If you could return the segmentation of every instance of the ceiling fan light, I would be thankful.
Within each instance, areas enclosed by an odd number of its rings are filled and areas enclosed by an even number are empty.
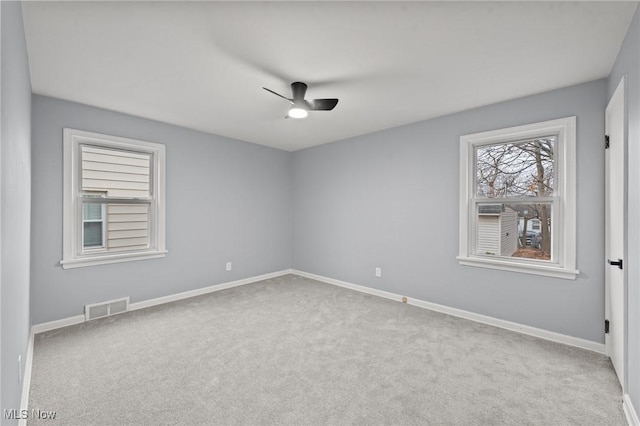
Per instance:
[[[307,117],[308,113],[306,109],[295,106],[289,110],[288,115],[289,117],[298,119]]]

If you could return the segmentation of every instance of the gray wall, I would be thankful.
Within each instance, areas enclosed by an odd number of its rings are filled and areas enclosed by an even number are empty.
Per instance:
[[[293,268],[300,270],[556,332],[597,342],[604,342],[603,329],[604,312],[603,227],[603,142],[606,80],[599,80],[538,95],[515,100],[295,152],[293,158]],[[466,134],[574,115],[577,115],[577,201],[578,267],[582,274],[574,281],[457,265],[458,248],[459,136]],[[375,278],[373,269],[378,266],[382,268],[382,278]]]
[[[627,381],[627,391],[637,413],[640,413],[640,265],[636,259],[640,259],[640,224],[637,219],[640,215],[640,170],[638,166],[640,162],[640,12],[637,11],[631,24],[608,81],[608,95],[606,99],[610,99],[623,75],[627,75],[628,150],[627,160],[628,180],[628,202],[627,215],[628,219],[627,248],[628,299],[627,312],[628,316]]]
[[[21,4],[16,2],[0,2],[1,13],[1,111],[0,126],[1,130],[0,149],[0,234],[1,238],[0,255],[0,295],[1,329],[0,333],[1,369],[1,409],[20,409],[21,385],[18,375],[18,356],[22,357],[21,365],[23,373],[30,328],[29,311],[29,272],[30,250],[29,242],[30,226],[31,154],[30,130],[31,126],[31,89]],[[9,425],[15,422],[5,421]]]
[[[291,263],[291,153],[191,130],[110,111],[36,95],[33,99],[33,161],[31,305],[32,321],[36,324],[82,314],[85,304],[127,296],[136,302],[289,268]],[[62,127],[67,127],[166,144],[167,155],[166,192],[167,248],[169,252],[166,258],[64,270],[58,265],[62,255]],[[226,261],[233,261],[233,271],[225,272]]]

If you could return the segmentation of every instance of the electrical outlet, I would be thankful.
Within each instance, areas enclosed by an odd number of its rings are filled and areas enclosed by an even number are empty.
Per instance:
[[[376,267],[375,270],[375,276],[377,277],[381,277],[381,269],[380,267]]]
[[[226,265],[226,271],[231,271],[232,269],[232,262],[227,262]]]
[[[407,297],[405,296],[403,296],[402,299],[402,303],[407,303],[408,301]]]

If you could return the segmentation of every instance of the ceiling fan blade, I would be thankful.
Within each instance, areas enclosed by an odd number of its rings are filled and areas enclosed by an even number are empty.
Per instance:
[[[263,89],[282,98],[288,100],[290,102],[292,102],[292,99],[287,98],[284,96],[272,90],[265,87],[263,87]]]
[[[319,111],[328,111],[333,109],[337,104],[339,100],[335,98],[331,98],[327,99],[315,99],[307,102],[310,110]]]
[[[294,100],[298,99],[299,100],[303,100],[307,90],[307,86],[305,83],[299,82],[295,82],[291,84],[291,85],[293,97]]]

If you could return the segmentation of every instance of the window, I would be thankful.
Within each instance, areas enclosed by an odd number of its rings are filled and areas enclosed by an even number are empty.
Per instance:
[[[165,150],[164,145],[64,128],[64,189],[63,218],[63,257],[61,264],[65,269],[77,267],[161,257],[165,256],[164,191]]]
[[[83,203],[83,215],[82,219],[83,223],[83,246],[85,249],[92,248],[104,248],[105,232],[106,227],[104,221],[104,205],[100,203]]]
[[[575,174],[575,117],[574,117],[462,136],[460,140],[460,231],[458,262],[463,265],[483,267],[572,279],[577,275],[576,264],[575,195],[576,191]]]

